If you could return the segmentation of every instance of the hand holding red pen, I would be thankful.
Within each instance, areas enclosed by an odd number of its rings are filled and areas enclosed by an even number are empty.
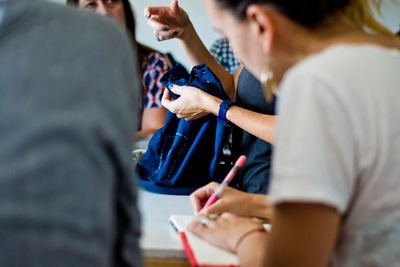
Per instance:
[[[239,203],[247,203],[245,205],[252,202],[248,201],[252,198],[251,194],[246,193],[235,189],[230,187],[226,187],[223,191],[223,198],[214,204],[210,205],[204,208],[203,207],[209,198],[214,194],[216,194],[221,185],[217,183],[213,182],[197,190],[190,195],[190,200],[192,204],[195,214],[201,213],[202,214],[220,213],[228,211],[236,214],[240,214],[247,211],[241,211],[241,205],[236,205]]]
[[[228,185],[235,175],[238,169],[243,166],[247,158],[245,157],[247,156],[241,155],[236,162],[233,167],[227,175],[223,181],[220,186],[214,194],[213,193],[209,199],[208,199],[203,208],[207,208],[209,206],[213,204],[221,197],[222,193]]]

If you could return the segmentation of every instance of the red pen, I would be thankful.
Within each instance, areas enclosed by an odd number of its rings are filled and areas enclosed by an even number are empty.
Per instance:
[[[236,162],[219,187],[216,192],[212,194],[203,207],[203,209],[211,205],[217,201],[221,196],[223,191],[225,188],[233,178],[239,168],[243,166],[247,158],[243,155],[241,155]]]

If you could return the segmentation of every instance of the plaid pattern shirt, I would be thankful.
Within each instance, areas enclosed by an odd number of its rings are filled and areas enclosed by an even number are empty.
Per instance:
[[[223,38],[220,38],[215,41],[212,46],[210,50],[210,52],[215,59],[220,64],[228,71],[233,74],[236,70],[239,67],[240,63],[235,57],[233,53],[230,48],[229,44],[227,40]]]

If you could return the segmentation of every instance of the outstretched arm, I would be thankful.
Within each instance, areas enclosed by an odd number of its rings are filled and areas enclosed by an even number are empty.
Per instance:
[[[230,98],[233,99],[235,91],[232,74],[225,70],[213,57],[203,43],[195,30],[187,14],[183,9],[179,7],[177,0],[172,0],[172,1],[169,7],[163,6],[145,8],[144,13],[148,20],[148,25],[153,29],[153,33],[157,36],[160,41],[174,38],[177,39],[188,60],[191,67],[205,63],[214,73],[218,77],[222,84],[224,89]]]
[[[180,44],[189,61],[192,66],[204,63],[209,67],[220,80],[225,91],[232,100],[235,99],[237,80],[244,66],[239,67],[234,76],[225,70],[212,56],[202,42],[195,30],[187,14],[183,9],[179,7],[177,0],[172,0],[170,6],[147,7],[144,11],[145,16],[149,19],[148,24],[153,30],[154,34],[158,36],[160,40],[166,40],[176,38]],[[185,93],[185,97],[181,97],[180,100],[174,101],[168,97],[168,93],[164,93],[163,105],[172,112],[185,119],[195,119],[210,113],[218,115],[219,107],[221,100],[202,94],[201,98],[191,90],[193,94],[189,93],[188,88]],[[247,110],[233,105],[227,112],[227,119],[239,127],[256,136],[270,143],[274,143],[274,133],[276,116],[267,115]],[[188,101],[184,101],[186,96]]]

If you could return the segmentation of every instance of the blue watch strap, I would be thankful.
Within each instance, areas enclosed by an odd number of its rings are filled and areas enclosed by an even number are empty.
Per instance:
[[[223,122],[226,123],[226,113],[229,108],[229,107],[233,105],[233,102],[229,100],[223,100],[219,107],[218,120]]]

